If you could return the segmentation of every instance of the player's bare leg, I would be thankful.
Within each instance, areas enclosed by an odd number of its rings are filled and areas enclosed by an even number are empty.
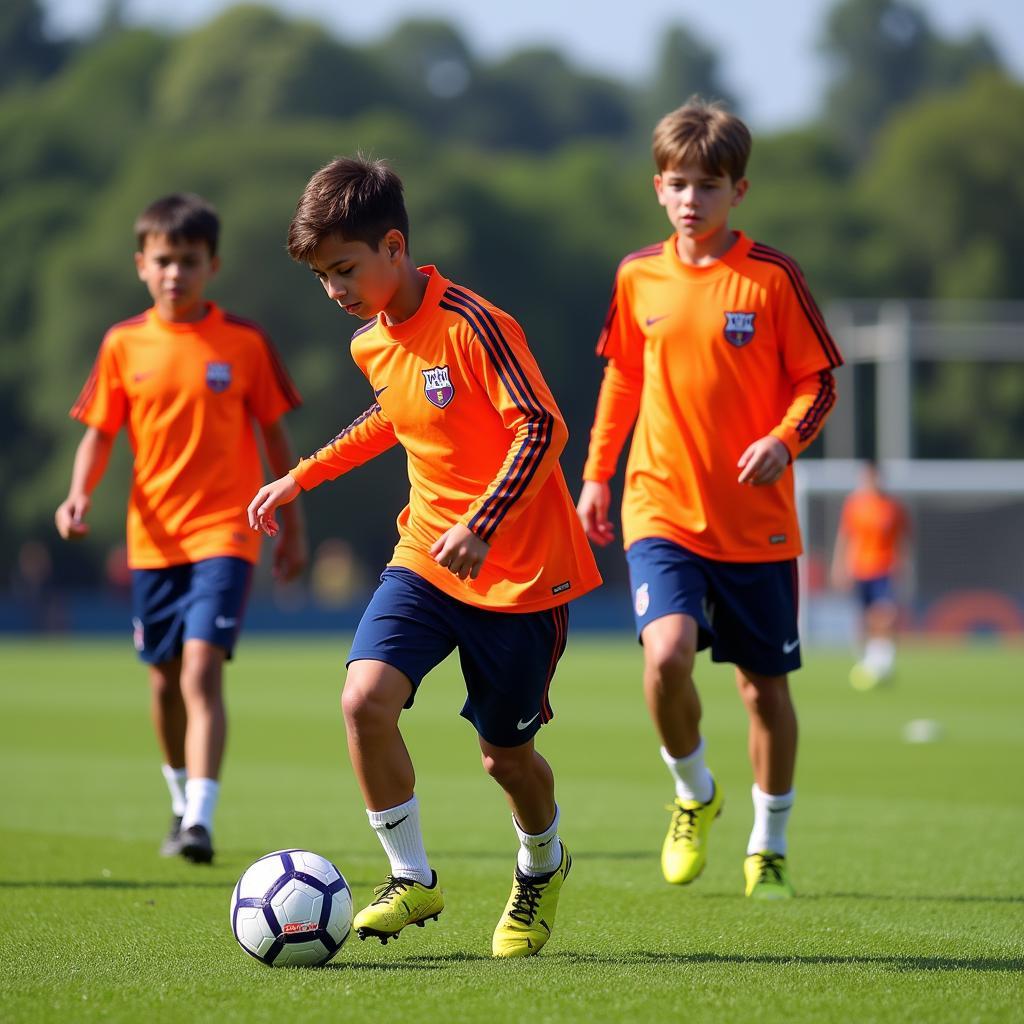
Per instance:
[[[558,836],[558,811],[555,800],[553,775],[549,763],[536,751],[533,739],[517,747],[497,747],[480,737],[479,741],[484,770],[502,787],[513,813],[513,821],[520,843],[511,894],[492,938],[492,953],[498,957],[516,957],[534,955],[547,943],[553,929],[561,887],[571,868],[572,859]]]
[[[207,863],[213,859],[212,820],[219,793],[219,775],[226,742],[226,715],[223,696],[223,666],[226,655],[224,649],[207,641],[193,638],[185,641],[181,663],[180,686],[187,717],[185,744],[185,758],[188,775],[186,786],[186,806],[182,824],[181,852],[184,857],[198,863]]]
[[[665,749],[675,758],[684,758],[696,749],[701,740],[699,728],[702,711],[700,701],[692,676],[696,653],[698,629],[695,619],[681,614],[670,614],[654,620],[644,628],[641,635],[644,655],[644,693],[648,708]]]
[[[180,674],[181,662],[179,658],[161,664],[149,666],[151,718],[163,758],[162,770],[171,796],[172,812],[170,827],[160,849],[161,855],[170,857],[180,853],[180,827],[185,808],[185,787],[186,783],[185,754],[186,712],[180,689]]]
[[[428,862],[421,831],[413,765],[398,726],[399,716],[413,688],[410,681],[402,672],[383,662],[367,659],[351,663],[341,699],[351,762],[367,807],[368,818],[389,859],[391,871],[383,884],[375,888],[373,901],[355,915],[354,926],[360,938],[376,937],[385,943],[409,925],[437,919],[444,906],[444,895]]]
[[[676,797],[669,809],[672,814],[661,857],[663,876],[672,884],[688,884],[700,875],[706,863],[708,836],[712,822],[721,813],[722,795],[704,761],[704,749],[699,728],[702,710],[692,675],[698,639],[698,625],[692,617],[680,613],[657,618],[644,627],[641,636],[644,652],[644,691],[648,707],[662,743],[662,755],[675,781]]]
[[[748,748],[755,780],[752,792],[755,815],[754,825],[748,843],[745,870],[747,895],[759,899],[787,898],[793,895],[785,860],[787,851],[786,830],[794,796],[793,788],[798,732],[797,720],[789,689],[787,676],[766,676],[738,667],[736,671],[737,685],[749,716]]]

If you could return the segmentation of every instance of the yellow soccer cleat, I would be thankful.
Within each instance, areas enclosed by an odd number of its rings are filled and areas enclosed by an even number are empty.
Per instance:
[[[426,886],[413,880],[389,875],[383,884],[375,888],[373,902],[354,916],[353,927],[362,941],[373,935],[386,944],[389,938],[396,938],[402,929],[413,924],[423,927],[428,918],[436,921],[444,906],[444,896],[434,871],[431,886]]]
[[[785,855],[764,851],[747,856],[744,863],[744,872],[746,884],[746,896],[758,900],[777,900],[794,898],[795,892],[789,880]]]
[[[883,681],[881,676],[871,668],[862,662],[858,662],[851,669],[849,675],[850,686],[859,691],[866,691],[877,688]]]
[[[572,859],[563,842],[561,862],[554,872],[541,876],[532,876],[521,873],[517,863],[511,895],[493,936],[492,951],[494,957],[522,957],[536,954],[550,938],[562,885],[572,866]]]
[[[663,846],[661,860],[663,875],[669,884],[688,884],[700,875],[706,864],[708,835],[712,822],[720,815],[724,800],[719,786],[716,783],[710,800],[703,804],[696,801],[683,801],[678,798],[668,808],[673,813]]]

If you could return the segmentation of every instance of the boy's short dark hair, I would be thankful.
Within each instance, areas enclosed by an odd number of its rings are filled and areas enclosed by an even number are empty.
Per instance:
[[[335,159],[315,173],[303,190],[288,231],[287,251],[296,262],[309,263],[320,243],[330,236],[339,235],[349,241],[362,241],[375,250],[390,229],[398,229],[409,243],[409,224],[400,177],[382,160],[371,160],[358,155]]]
[[[727,174],[734,183],[744,177],[752,145],[751,133],[741,119],[727,111],[720,102],[706,102],[698,96],[692,96],[685,105],[665,115],[654,128],[652,152],[658,173],[677,168],[686,163],[697,162],[706,172],[716,175]]]
[[[211,257],[216,255],[219,241],[220,221],[217,213],[213,206],[201,197],[192,193],[174,193],[158,199],[145,208],[136,220],[134,227],[139,251],[143,250],[147,235],[165,235],[172,241],[204,242],[208,247]]]

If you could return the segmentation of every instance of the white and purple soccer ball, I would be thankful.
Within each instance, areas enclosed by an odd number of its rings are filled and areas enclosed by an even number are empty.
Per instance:
[[[244,951],[267,966],[319,966],[334,957],[350,934],[353,917],[351,890],[341,872],[329,860],[309,851],[291,849],[271,853],[257,860],[241,876],[232,893],[230,908],[230,918],[233,934]]]

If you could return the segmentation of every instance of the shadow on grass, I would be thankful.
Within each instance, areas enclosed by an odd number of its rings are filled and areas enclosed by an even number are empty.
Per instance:
[[[820,900],[858,900],[884,902],[909,902],[1020,904],[1024,903],[1024,895],[990,896],[963,894],[883,894],[864,892],[812,892],[800,891],[797,904]],[[687,894],[688,898],[704,900],[746,901],[742,893],[734,892],[725,893],[699,892]]]
[[[554,952],[541,954],[540,961],[552,960],[571,965],[704,965],[708,964],[761,966],[788,965],[869,967],[887,968],[899,972],[923,971],[946,972],[1001,972],[1016,973],[1024,970],[1024,957],[967,957],[963,958],[885,955],[790,955],[651,952],[638,950],[615,956],[574,952]],[[410,956],[400,961],[377,963],[335,961],[324,966],[324,970],[415,971],[435,971],[465,963],[494,962],[491,956],[463,952],[433,955],[421,954]]]
[[[101,879],[61,880],[0,880],[0,889],[53,889],[142,890],[193,889],[212,888],[230,890],[232,883],[226,883],[223,879],[198,881],[178,880],[144,881],[99,878]]]
[[[575,964],[616,964],[623,963],[680,964],[779,965],[807,965],[888,967],[900,971],[934,971],[1019,972],[1024,970],[1024,957],[966,957],[962,958],[917,956],[879,955],[814,955],[687,953],[636,951],[617,957],[569,952],[547,954],[550,958],[562,960]]]

